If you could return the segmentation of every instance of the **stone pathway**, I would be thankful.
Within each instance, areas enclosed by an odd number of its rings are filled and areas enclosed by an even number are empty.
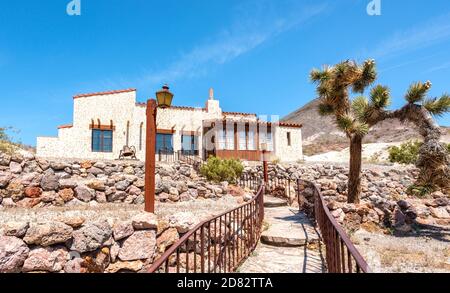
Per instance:
[[[318,233],[307,217],[303,213],[299,213],[297,209],[286,206],[284,201],[266,195],[265,200],[265,221],[269,226],[267,230],[263,232],[260,243],[252,254],[237,271],[243,273],[321,273],[325,270],[322,250],[323,246],[320,242]]]

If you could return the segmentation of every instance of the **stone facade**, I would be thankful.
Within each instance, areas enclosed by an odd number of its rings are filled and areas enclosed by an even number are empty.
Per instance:
[[[141,160],[145,160],[146,108],[146,104],[136,103],[136,89],[78,95],[74,97],[74,105],[73,124],[60,126],[57,137],[37,137],[37,156],[45,158],[66,158],[99,159],[113,160],[118,158],[121,150],[126,145],[135,146],[137,158]],[[172,145],[175,152],[182,150],[181,135],[193,135],[198,138],[196,147],[199,156],[206,157],[205,149],[207,144],[207,139],[212,138],[205,130],[220,121],[232,122],[236,124],[240,123],[244,125],[251,123],[258,125],[267,124],[259,120],[256,114],[225,112],[221,108],[218,100],[214,99],[212,90],[204,108],[182,107],[173,106],[167,109],[158,109],[157,120],[158,132],[172,134]],[[272,157],[284,161],[296,161],[303,159],[301,125],[281,123],[273,123],[271,128],[273,140]],[[92,147],[93,129],[105,129],[113,131],[112,146],[112,152],[94,152]],[[252,160],[259,159],[259,154],[246,158],[247,154],[241,152],[239,158]],[[255,135],[255,152],[259,151],[261,141],[256,141],[259,136]],[[235,136],[235,147],[239,146],[239,135]],[[288,146],[288,132],[291,137],[291,142]],[[212,129],[214,137],[216,128]],[[213,144],[217,147],[217,140]]]

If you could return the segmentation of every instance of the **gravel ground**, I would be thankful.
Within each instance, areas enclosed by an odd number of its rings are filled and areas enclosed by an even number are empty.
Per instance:
[[[366,260],[374,272],[379,273],[450,273],[450,229],[441,228],[439,229],[425,229],[412,236],[401,236],[387,235],[376,232],[369,232],[365,230],[360,230],[355,233],[351,237],[357,248]]]
[[[144,211],[144,205],[114,204],[100,204],[92,205],[86,204],[84,205],[69,207],[51,207],[32,209],[15,208],[5,209],[0,209],[0,223],[19,221],[39,222],[56,221],[60,218],[65,217],[84,217],[87,221],[92,220],[106,219],[123,220],[130,219],[139,212]],[[205,199],[200,199],[188,202],[170,203],[156,203],[156,214],[162,218],[166,218],[175,213],[180,212],[191,212],[197,217],[203,220],[238,206],[237,199],[231,196],[225,196],[219,200]]]

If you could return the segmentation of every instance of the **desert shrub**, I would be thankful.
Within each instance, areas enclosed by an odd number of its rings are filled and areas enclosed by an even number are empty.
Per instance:
[[[420,146],[421,148],[422,143],[418,141],[413,141],[415,142],[410,141],[402,144],[399,146],[394,146],[389,148],[389,158],[390,162],[394,162],[404,164],[412,164],[416,162],[418,158],[419,152]]]
[[[447,145],[447,149],[450,154],[450,143],[448,144]]]
[[[235,183],[237,178],[241,176],[244,168],[242,164],[239,160],[231,159],[225,159],[223,160],[219,158],[215,157],[210,157],[205,164],[201,167],[200,171],[201,175],[207,178],[208,180],[216,182],[221,182],[226,181],[230,183]]]
[[[14,152],[14,146],[6,132],[9,128],[1,127],[0,128],[0,152],[6,153],[10,154]]]

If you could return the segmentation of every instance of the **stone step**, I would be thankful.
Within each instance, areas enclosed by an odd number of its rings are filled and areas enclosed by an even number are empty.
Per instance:
[[[264,207],[269,208],[279,207],[283,207],[288,205],[286,200],[285,200],[268,195],[265,195],[264,198]]]
[[[319,242],[319,235],[305,214],[299,212],[295,209],[287,207],[269,208],[265,210],[265,220],[269,226],[267,230],[262,233],[261,242],[268,245],[280,247],[298,247]]]

